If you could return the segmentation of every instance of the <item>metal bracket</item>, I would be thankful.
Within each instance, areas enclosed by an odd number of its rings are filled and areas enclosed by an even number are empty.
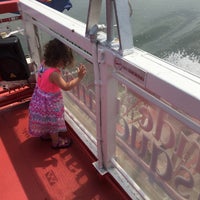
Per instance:
[[[91,42],[97,42],[97,33],[102,30],[106,29],[107,36],[105,45],[116,50],[116,44],[117,43],[113,41],[117,41],[118,49],[117,50],[121,55],[126,55],[133,52],[133,38],[132,29],[130,21],[130,17],[132,12],[132,9],[130,5],[130,0],[106,0],[106,25],[99,25],[99,21],[102,2],[102,0],[90,0],[89,5],[87,22],[86,31],[86,37],[89,37]],[[114,37],[114,28],[115,30],[117,26],[118,36],[117,40]],[[115,28],[114,21],[114,16],[117,24]]]
[[[108,171],[103,168],[100,168],[99,165],[98,161],[92,163],[93,165],[102,176],[106,174]]]

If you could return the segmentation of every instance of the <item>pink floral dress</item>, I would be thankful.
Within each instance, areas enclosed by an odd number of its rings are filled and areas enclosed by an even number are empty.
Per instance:
[[[64,107],[63,100],[60,88],[56,85],[50,82],[49,79],[50,74],[56,71],[56,72],[60,73],[60,70],[56,68],[46,68],[41,65],[41,68],[38,74],[38,78],[36,86],[32,97],[29,106],[29,133],[33,136],[37,137],[49,134],[61,132],[66,132],[66,127],[64,119]]]

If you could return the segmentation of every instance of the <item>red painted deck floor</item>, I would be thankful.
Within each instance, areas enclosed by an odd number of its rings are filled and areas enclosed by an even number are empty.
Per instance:
[[[95,160],[86,149],[85,145],[70,131],[69,131],[74,143],[69,149],[55,150],[50,147],[51,143],[46,141],[42,141],[38,138],[31,138],[28,133],[27,127],[28,119],[28,103],[21,103],[23,104],[9,106],[1,110],[0,111],[0,199],[3,200],[73,200],[116,200],[130,199],[116,184],[108,174],[103,176],[99,175],[91,163]]]

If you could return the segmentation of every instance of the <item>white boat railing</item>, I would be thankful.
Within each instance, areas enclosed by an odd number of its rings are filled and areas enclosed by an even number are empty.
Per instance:
[[[97,29],[95,41],[88,34],[93,26],[98,24],[98,11],[92,22],[91,16],[95,5],[101,5],[101,1],[90,1],[88,22],[85,24],[33,0],[19,0],[20,11],[23,17],[24,27],[29,46],[31,58],[36,64],[40,63],[43,42],[52,37],[56,37],[73,49],[77,63],[82,62],[87,68],[87,74],[82,83],[70,92],[63,92],[65,107],[65,118],[80,138],[88,147],[98,160],[94,165],[101,174],[110,173],[120,184],[132,199],[158,199],[199,200],[200,170],[200,79],[179,69],[164,61],[148,53],[128,45],[126,42],[120,20],[124,19],[124,15],[118,20],[119,34],[124,36],[113,45],[109,45],[112,39],[112,29],[109,34]],[[120,0],[115,0],[115,11],[118,11],[118,5],[123,6]],[[73,78],[70,74],[67,79]]]

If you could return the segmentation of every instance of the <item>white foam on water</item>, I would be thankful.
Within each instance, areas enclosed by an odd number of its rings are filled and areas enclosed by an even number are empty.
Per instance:
[[[191,55],[185,55],[187,54],[183,51],[178,51],[180,52],[172,53],[164,58],[166,60],[171,63],[175,64],[178,67],[196,76],[200,77],[200,58],[197,57],[199,56]]]

